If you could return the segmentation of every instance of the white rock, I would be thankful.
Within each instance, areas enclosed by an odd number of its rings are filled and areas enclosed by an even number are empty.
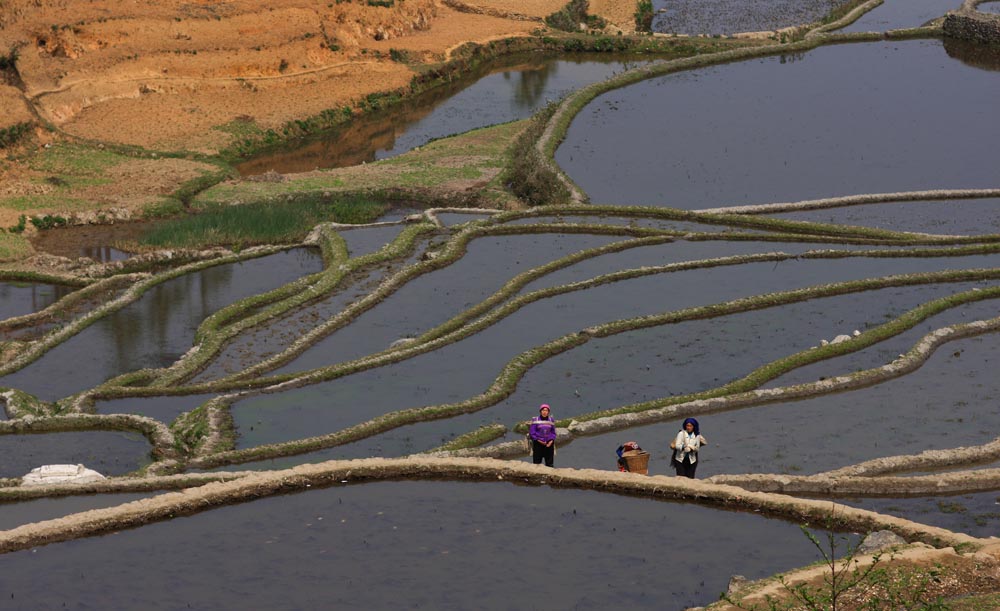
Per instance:
[[[22,478],[22,485],[26,486],[65,483],[87,483],[107,479],[103,475],[80,464],[75,465],[61,464],[45,465],[33,469]]]
[[[821,339],[821,346],[824,346],[829,345],[830,342],[827,340],[823,339],[822,341]]]
[[[861,332],[857,329],[853,331],[852,335],[855,337],[857,337],[861,335]]]
[[[842,334],[837,336],[832,340],[831,344],[838,344],[852,339],[850,335]]]

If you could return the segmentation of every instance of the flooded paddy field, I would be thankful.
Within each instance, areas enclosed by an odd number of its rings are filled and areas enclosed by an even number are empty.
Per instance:
[[[35,250],[72,259],[86,257],[101,263],[124,260],[133,255],[120,249],[117,245],[138,240],[145,231],[150,227],[149,223],[137,222],[128,222],[109,225],[85,225],[62,227],[40,231],[31,239]]]
[[[465,255],[455,263],[422,276],[408,283],[373,309],[363,314],[347,328],[338,331],[314,345],[299,357],[275,372],[280,373],[297,372],[355,358],[387,348],[397,340],[414,336],[439,324],[489,296],[515,275],[582,249],[598,247],[621,239],[609,236],[566,234],[530,234],[521,236],[483,237],[470,241]],[[505,266],[493,266],[493,261],[506,261]]]
[[[918,232],[942,235],[979,235],[1000,234],[1000,198],[907,202],[892,202],[778,213],[768,216],[793,220],[871,227],[899,231]]]
[[[950,342],[935,352],[924,366],[907,375],[866,388],[800,400],[760,405],[735,411],[700,416],[701,430],[711,444],[699,457],[698,477],[727,473],[767,473],[814,474],[881,457],[918,453],[928,449],[941,449],[982,444],[995,439],[1000,422],[1000,413],[982,406],[994,404],[1000,393],[1000,385],[991,373],[1000,351],[995,335]],[[635,439],[645,449],[653,453],[650,470],[660,475],[670,471],[668,442],[677,434],[682,419],[579,439],[559,450],[560,466],[604,468],[614,462],[614,448],[624,441]]]
[[[770,397],[737,409],[681,406],[666,420],[624,429],[584,429],[605,410],[649,409],[691,395],[803,384],[885,365],[940,327],[1000,317],[1000,256],[993,247],[1000,198],[907,202],[742,216],[633,209],[542,207],[532,219],[446,212],[402,224],[323,228],[312,234],[334,261],[314,285],[293,284],[266,306],[248,305],[219,327],[199,324],[220,308],[324,270],[316,246],[186,274],[152,287],[141,299],[95,323],[0,383],[50,401],[93,388],[118,373],[157,368],[54,406],[7,392],[8,417],[63,417],[70,427],[104,422],[144,429],[156,445],[137,433],[77,432],[0,435],[0,477],[17,477],[44,463],[80,463],[114,477],[148,466],[165,488],[195,480],[184,472],[270,470],[321,461],[450,452],[440,447],[457,439],[475,454],[529,459],[486,446],[524,439],[521,426],[544,401],[574,438],[559,440],[555,465],[590,486],[609,480],[618,444],[635,439],[651,454],[650,475],[671,475],[669,444],[685,415],[696,415],[710,443],[701,454],[697,476],[756,473],[815,474],[876,458],[988,443],[1000,431],[995,364],[1000,348],[996,331],[945,343],[905,375],[840,393],[818,387],[807,398]],[[524,585],[543,577],[556,608],[679,608],[713,602],[734,573],[759,578],[817,560],[815,550],[795,525],[748,513],[579,490],[513,486],[506,482],[396,481],[328,487],[331,472],[352,465],[335,464],[305,493],[268,497],[132,529],[0,555],[13,607],[73,605],[230,608],[245,600],[256,606],[408,606],[508,608],[525,605]],[[1000,85],[982,58],[935,39],[824,46],[810,52],[720,65],[645,81],[599,96],[576,118],[555,158],[597,203],[676,207],[688,210],[879,192],[1000,187],[993,153],[998,135],[994,104]],[[378,113],[294,151],[247,161],[244,174],[329,167],[391,156],[440,136],[535,113],[551,97],[626,68],[626,61],[594,62],[543,61],[485,70],[425,103]],[[657,24],[678,18],[707,33],[780,27],[779,19],[819,19],[835,4],[830,0],[764,0],[750,13],[733,1],[663,6]],[[851,504],[985,537],[1000,523],[996,492],[950,497],[850,500]],[[0,528],[152,496],[144,492],[0,504]],[[886,0],[882,19],[911,20],[933,2]],[[531,481],[536,468],[511,462],[466,461]],[[264,491],[269,474],[226,475],[228,483]],[[671,478],[685,498],[727,503]],[[399,237],[405,251],[359,267]],[[448,459],[419,457],[399,463],[434,470]],[[535,527],[544,531],[546,553],[527,554]],[[856,352],[843,342],[809,353],[838,335],[859,336]],[[921,321],[907,312],[942,308]],[[117,257],[107,242],[93,258]],[[976,289],[989,298],[969,304]]]
[[[115,431],[87,431],[83,432],[62,432],[31,434],[0,434],[0,477],[20,477],[28,473],[33,468],[48,464],[83,464],[105,475],[121,475],[135,470],[149,463],[151,448],[148,441],[140,434]]]
[[[980,537],[995,537],[1000,530],[1000,492],[994,491],[981,493],[944,496],[932,496],[921,498],[896,498],[838,499],[837,502],[856,507],[875,511]]]
[[[885,0],[882,4],[869,11],[852,24],[838,31],[843,32],[880,32],[894,29],[913,28],[921,26],[934,19],[941,17],[951,10],[959,9],[962,4],[961,0]]]
[[[149,493],[131,493],[129,494],[98,494],[45,498],[14,502],[0,502],[0,530],[8,530],[25,524],[58,518],[88,510],[110,507],[148,497]]]
[[[96,401],[94,407],[95,413],[114,414],[135,414],[155,419],[166,424],[173,422],[181,413],[190,411],[216,395],[210,394],[200,395],[172,395],[145,397],[136,397]]]
[[[543,343],[596,324],[819,284],[911,272],[995,266],[1000,259],[995,256],[911,260],[906,258],[814,260],[756,263],[685,271],[635,278],[533,302],[476,334],[439,349],[401,362],[302,388],[243,399],[231,406],[242,448],[332,432],[393,410],[460,401],[486,391],[508,360]],[[564,396],[577,388],[575,380],[562,379],[554,392]],[[865,322],[879,322],[863,316],[835,333],[848,333]],[[814,331],[809,333],[801,349],[820,343]],[[610,406],[590,404],[587,412]],[[519,419],[531,414],[522,407]],[[664,328],[661,333],[685,333]],[[875,316],[885,317],[885,308]]]
[[[1000,316],[1000,301],[993,299],[958,306],[924,320],[908,330],[885,340],[868,348],[801,367],[791,371],[765,384],[765,387],[778,387],[810,382],[881,366],[892,361],[909,350],[926,335],[936,330],[947,326],[967,323],[978,320],[987,320]],[[985,288],[985,283],[961,286],[966,289]]]
[[[29,282],[0,282],[0,319],[5,319],[41,311],[75,290],[77,288],[64,285]]]
[[[772,57],[709,67],[648,80],[598,96],[574,119],[555,159],[595,202],[668,206],[686,209],[791,201],[856,194],[948,188],[995,188],[996,170],[992,150],[1000,130],[991,101],[1000,93],[1000,82],[994,73],[972,68],[948,57],[939,41],[921,40],[826,46],[800,55]]]
[[[190,604],[202,609],[231,608],[234,603],[269,607],[360,606],[380,608],[400,604],[453,608],[506,609],[523,604],[524,586],[544,575],[547,595],[561,607],[601,609],[624,604],[634,608],[681,608],[713,602],[734,573],[758,578],[813,561],[815,551],[796,525],[755,515],[582,491],[512,486],[506,483],[385,482],[318,490],[225,507],[107,536],[50,545],[0,556],[0,569],[7,577],[2,595],[16,607],[25,600],[35,607],[98,600],[108,607],[180,608]],[[543,527],[546,554],[525,553],[528,526]],[[676,555],[698,558],[672,566],[670,579],[663,578],[663,562]]]
[[[1000,14],[1000,2],[993,1],[991,2],[986,2],[978,5],[976,8],[979,12],[991,14]]]
[[[195,330],[205,318],[220,308],[243,298],[269,290],[323,268],[318,252],[310,249],[294,249],[289,251],[236,263],[220,265],[184,275],[153,287],[137,301],[103,318],[21,370],[0,378],[0,385],[14,387],[32,394],[45,401],[51,401],[94,386],[118,374],[142,368],[167,366],[190,348]]]
[[[587,54],[562,60],[536,54],[506,59],[500,67],[486,66],[478,72],[382,111],[367,114],[350,122],[347,126],[288,151],[270,154],[244,162],[237,167],[243,176],[265,173],[271,170],[288,173],[349,166],[396,156],[435,139],[466,132],[478,128],[529,117],[546,105],[581,87],[607,78],[647,59],[618,58],[600,54]]]
[[[761,0],[753,2],[741,2],[737,0],[682,0],[678,2],[663,0],[653,0],[653,8],[656,13],[653,22],[653,31],[662,33],[723,35],[746,32],[769,31],[816,21],[841,4],[841,0]]]

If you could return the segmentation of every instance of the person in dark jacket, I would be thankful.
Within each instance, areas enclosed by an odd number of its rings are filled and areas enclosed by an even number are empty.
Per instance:
[[[556,437],[556,427],[554,419],[550,416],[550,405],[544,404],[539,407],[539,415],[531,420],[529,431],[532,447],[533,464],[540,464],[544,458],[546,466],[553,467],[555,449],[554,444]]]

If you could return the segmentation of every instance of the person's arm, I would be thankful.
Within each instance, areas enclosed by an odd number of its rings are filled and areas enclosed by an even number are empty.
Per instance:
[[[685,444],[686,435],[683,430],[679,431],[674,440],[675,449],[681,451],[682,453],[686,451]]]
[[[533,419],[530,425],[528,434],[529,438],[533,441],[537,441],[539,438],[539,433],[537,424]]]
[[[707,441],[705,437],[701,435],[698,435],[698,437],[700,445],[708,445]]]

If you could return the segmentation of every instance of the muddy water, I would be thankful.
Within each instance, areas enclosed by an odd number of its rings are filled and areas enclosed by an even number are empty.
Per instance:
[[[473,129],[529,117],[548,103],[591,83],[603,80],[635,63],[625,59],[596,54],[558,60],[539,55],[510,58],[499,67],[488,67],[385,111],[372,113],[352,120],[349,125],[287,152],[277,153],[250,160],[237,167],[244,177],[273,170],[284,173],[309,171],[318,168],[346,167],[398,155],[435,139],[465,132]]]
[[[190,411],[215,396],[211,394],[203,394],[201,395],[166,396],[141,397],[96,401],[95,406],[96,413],[107,414],[119,413],[126,414],[135,414],[149,417],[168,424],[174,421],[181,413]]]
[[[105,225],[86,225],[57,228],[39,232],[31,240],[35,249],[44,252],[73,259],[87,257],[99,262],[106,262],[122,260],[132,255],[115,247],[119,243],[137,240],[148,227],[148,223],[136,222]]]
[[[768,31],[817,21],[842,2],[835,0],[758,0],[754,2],[745,2],[738,0],[683,0],[677,1],[653,0],[653,7],[656,12],[653,23],[653,32],[684,34],[731,34],[741,32]]]
[[[526,350],[560,336],[602,322],[719,302],[730,299],[822,283],[955,266],[974,267],[1000,263],[994,257],[970,257],[959,260],[852,260],[763,263],[675,273],[634,279],[532,303],[504,320],[467,339],[398,364],[291,391],[249,398],[234,404],[233,413],[240,435],[239,446],[246,447],[332,432],[393,410],[462,400],[483,392],[493,381],[507,361]]]
[[[585,609],[630,608],[678,609],[713,602],[735,573],[756,579],[815,560],[815,550],[795,525],[754,515],[582,491],[448,482],[383,482],[263,499],[106,536],[62,543],[0,556],[0,569],[6,577],[1,595],[12,608],[75,606],[224,609],[242,606],[261,608],[387,608],[401,605],[439,609],[505,609],[525,607],[533,591],[524,584],[539,584],[552,607]],[[528,553],[538,527],[544,529],[545,554]]]
[[[951,235],[980,235],[1000,233],[1000,197],[987,199],[904,202],[895,202],[780,213],[768,216],[794,220],[862,226],[891,230]]]
[[[1000,389],[992,361],[1000,357],[1000,344],[997,334],[949,343],[917,371],[873,387],[798,401],[772,404],[699,417],[702,432],[711,444],[701,453],[698,477],[721,473],[779,473],[810,474],[846,466],[881,457],[984,443],[995,438],[1000,425],[1000,413],[994,408]],[[661,475],[670,471],[668,442],[678,431],[682,416],[674,421],[579,439],[559,450],[557,466],[613,468],[614,450],[622,441],[633,439],[652,454],[651,471]]]
[[[1000,14],[1000,2],[986,2],[977,6],[977,10],[980,12],[990,14]]]
[[[373,309],[363,314],[347,328],[338,331],[316,344],[292,362],[276,371],[280,373],[301,371],[359,357],[369,353],[385,349],[400,338],[416,336],[488,297],[513,276],[576,251],[600,246],[623,238],[618,237],[559,234],[533,235],[486,237],[470,241],[465,256],[450,265],[420,277],[406,285]]]
[[[22,282],[11,282],[0,282],[0,319],[4,319],[28,314],[42,310],[77,289],[69,286],[49,284]]]
[[[881,366],[894,360],[900,355],[908,351],[927,334],[945,326],[995,318],[1000,316],[1000,300],[993,299],[957,307],[923,321],[909,330],[863,350],[796,369],[767,383],[764,387],[777,387],[809,382]],[[895,310],[894,315],[902,314],[902,310]]]
[[[962,0],[885,0],[881,5],[868,12],[852,24],[838,31],[845,32],[867,32],[874,31],[879,32],[894,29],[919,27],[932,20],[942,16],[948,11],[960,8]]]
[[[895,516],[979,537],[995,537],[1000,531],[1000,495],[996,492],[917,498],[888,499],[884,498],[860,499],[837,499],[840,503]]]
[[[65,497],[45,498],[19,502],[0,502],[0,530],[8,530],[25,524],[64,517],[71,514],[89,510],[110,507],[148,497],[150,494],[120,494],[88,495]]]
[[[28,367],[0,379],[0,385],[17,388],[49,401],[92,387],[117,374],[142,368],[167,366],[189,349],[197,326],[209,315],[222,307],[245,297],[272,289],[304,275],[321,270],[322,263],[318,253],[308,249],[296,249],[240,263],[216,266],[162,283],[151,289],[138,301],[102,319],[47,353]]]
[[[47,464],[82,464],[105,475],[119,475],[133,471],[150,462],[150,444],[141,434],[115,431],[85,431],[18,435],[8,434],[0,435],[0,477],[21,477],[35,467]]]
[[[595,202],[661,205],[692,209],[720,206],[804,200],[859,193],[946,188],[995,188],[998,176],[992,150],[1000,134],[993,101],[1000,95],[1000,79],[993,73],[971,68],[948,57],[938,40],[826,46],[802,55],[766,58],[706,68],[650,80],[604,94],[589,104],[574,121],[557,155],[557,160]]]

